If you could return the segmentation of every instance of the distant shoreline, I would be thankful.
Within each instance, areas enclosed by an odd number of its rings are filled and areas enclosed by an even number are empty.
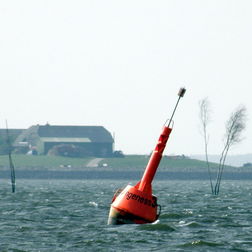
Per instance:
[[[123,158],[78,158],[70,158],[55,156],[39,156],[17,155],[13,155],[13,159],[16,175],[16,179],[102,179],[137,180],[141,178],[149,159],[149,156],[138,155],[126,156]],[[164,156],[160,163],[156,174],[155,179],[160,180],[209,180],[206,162],[188,158],[181,156],[170,157]],[[237,167],[225,166],[223,175],[223,179],[242,180],[252,180],[252,167]],[[8,156],[0,156],[0,179],[10,179],[10,172]],[[212,178],[215,179],[216,173],[218,170],[218,163],[210,163],[211,173]]]
[[[97,170],[90,170],[82,171],[78,170],[66,171],[44,170],[16,170],[16,179],[104,179],[135,180],[139,180],[142,175],[142,171],[119,171]],[[164,171],[158,171],[155,177],[155,180],[209,180],[207,172],[178,172],[170,171],[172,172]],[[252,180],[252,172],[224,172],[223,176],[223,180]],[[10,171],[4,170],[0,172],[0,179],[10,179]]]

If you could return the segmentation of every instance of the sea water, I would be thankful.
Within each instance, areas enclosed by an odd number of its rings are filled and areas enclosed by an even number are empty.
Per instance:
[[[107,222],[111,199],[115,190],[126,185],[130,181],[120,180],[95,180],[17,180],[16,193],[11,193],[11,186],[8,180],[0,180],[1,203],[0,212],[0,251],[54,251],[172,251],[252,251],[252,181],[222,181],[220,194],[216,196],[211,195],[209,181],[184,181],[178,180],[154,181],[153,190],[158,199],[158,203],[162,205],[162,211],[159,219],[155,224],[110,226]]]

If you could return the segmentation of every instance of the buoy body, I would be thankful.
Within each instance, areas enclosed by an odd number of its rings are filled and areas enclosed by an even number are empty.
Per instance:
[[[137,224],[148,223],[154,222],[157,218],[157,201],[156,197],[145,192],[140,191],[134,186],[127,185],[118,197],[116,197],[110,208],[109,219],[108,224],[116,224],[133,223]]]
[[[159,206],[157,203],[157,198],[152,193],[152,186],[151,184],[154,177],[159,164],[168,139],[171,132],[172,128],[164,126],[160,136],[157,144],[150,158],[143,175],[141,180],[134,186],[128,185],[124,189],[117,192],[112,200],[111,208],[109,213],[108,224],[131,224],[129,223],[138,224],[151,223],[157,220],[159,215],[158,210]]]

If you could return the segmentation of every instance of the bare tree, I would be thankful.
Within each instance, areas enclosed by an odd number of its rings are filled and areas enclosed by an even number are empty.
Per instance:
[[[231,115],[229,119],[226,124],[226,132],[224,138],[224,147],[220,157],[219,166],[216,182],[214,190],[214,194],[217,195],[219,194],[220,186],[220,185],[222,178],[224,168],[227,155],[230,148],[233,145],[241,142],[242,138],[241,139],[241,134],[245,128],[246,124],[247,116],[247,111],[245,107],[243,106],[239,106]]]
[[[218,195],[220,190],[220,185],[225,165],[227,155],[229,150],[231,146],[238,143],[242,141],[241,134],[245,128],[246,124],[247,114],[246,107],[242,106],[237,107],[231,115],[229,119],[226,123],[226,132],[224,136],[224,147],[221,154],[218,168],[216,178],[215,186],[213,188],[213,183],[211,173],[208,155],[208,148],[209,136],[207,132],[207,127],[210,121],[210,115],[211,113],[210,108],[210,104],[207,97],[199,101],[199,105],[200,109],[200,113],[199,115],[202,127],[202,131],[204,139],[205,155],[210,183],[211,187],[212,194]]]
[[[199,114],[200,120],[202,127],[202,132],[204,139],[204,144],[205,156],[207,164],[208,175],[209,177],[212,194],[214,193],[212,180],[209,162],[208,155],[208,148],[209,136],[207,132],[207,127],[210,121],[211,117],[210,104],[208,99],[207,97],[199,101],[200,112]]]

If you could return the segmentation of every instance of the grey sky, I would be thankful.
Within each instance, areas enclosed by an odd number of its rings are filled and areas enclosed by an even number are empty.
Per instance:
[[[174,118],[175,123],[165,154],[192,154],[203,153],[203,140],[199,132],[198,101],[207,96],[212,104],[212,122],[209,129],[210,136],[209,153],[219,153],[222,148],[222,137],[224,133],[224,125],[231,112],[240,104],[244,104],[247,108],[250,117],[252,104],[251,86],[252,80],[252,14],[252,1],[216,0],[130,1],[113,0],[102,1],[92,0],[88,1],[78,0],[73,1],[59,0],[44,1],[28,0],[0,1],[0,81],[1,85],[0,114],[0,127],[4,127],[7,118],[10,128],[25,128],[35,124],[82,125],[103,125],[116,135],[116,149],[121,149],[126,153],[149,153],[154,148],[163,123],[170,115],[177,99],[177,93],[180,86],[185,86],[187,91]],[[232,149],[231,153],[251,153],[252,141],[251,129],[252,123],[249,119],[243,142]]]

